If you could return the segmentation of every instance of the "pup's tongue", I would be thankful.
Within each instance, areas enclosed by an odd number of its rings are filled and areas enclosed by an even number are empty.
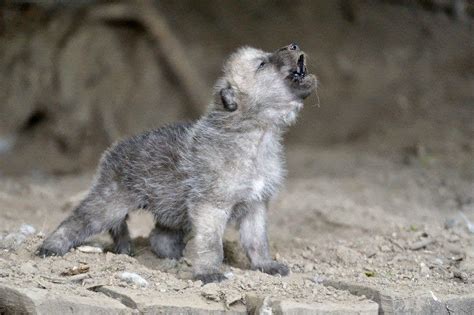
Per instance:
[[[304,60],[304,56],[302,53],[299,58],[297,62],[297,67],[296,72],[299,74],[303,74],[304,76],[306,69],[305,70]]]

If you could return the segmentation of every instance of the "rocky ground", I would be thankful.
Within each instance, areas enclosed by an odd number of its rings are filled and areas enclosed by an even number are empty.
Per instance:
[[[63,219],[86,192],[92,173],[52,177],[38,173],[22,177],[3,177],[0,183],[0,245],[0,312],[61,313],[147,313],[200,314],[230,312],[235,313],[336,314],[416,313],[471,314],[474,308],[474,225],[473,182],[468,172],[470,161],[453,166],[448,160],[416,151],[395,158],[367,152],[362,148],[342,146],[315,151],[306,147],[294,147],[289,150],[290,177],[285,188],[270,207],[270,236],[273,253],[277,259],[288,263],[291,269],[290,277],[275,277],[245,269],[248,263],[238,244],[235,229],[230,228],[225,242],[226,256],[225,272],[229,280],[219,284],[202,285],[201,281],[191,281],[191,262],[186,259],[178,261],[157,259],[149,249],[146,237],[152,226],[151,217],[145,213],[138,213],[131,217],[131,230],[135,239],[135,257],[116,255],[107,251],[110,241],[106,235],[88,241],[89,247],[73,250],[63,257],[39,258],[33,255],[44,237]]]

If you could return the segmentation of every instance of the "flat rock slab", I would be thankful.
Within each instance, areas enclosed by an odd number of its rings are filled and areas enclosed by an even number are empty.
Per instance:
[[[442,295],[431,291],[405,292],[401,293],[389,288],[376,288],[378,287],[363,284],[340,281],[327,281],[323,284],[342,290],[347,290],[355,295],[363,295],[379,304],[381,314],[474,314],[474,285],[472,293],[461,295]]]
[[[362,301],[359,303],[350,305],[348,304],[344,305],[342,304],[332,303],[310,304],[298,303],[291,301],[279,301],[274,304],[273,314],[298,315],[314,314],[317,315],[343,315],[345,314],[374,315],[379,313],[379,307],[377,303],[369,301]]]
[[[332,303],[323,303],[307,304],[258,296],[247,295],[245,299],[245,304],[241,301],[226,307],[223,301],[219,302],[208,300],[201,296],[183,294],[181,297],[161,295],[151,295],[145,291],[130,289],[119,287],[111,287],[103,286],[95,289],[96,292],[101,292],[137,310],[142,314],[154,314],[158,313],[175,314],[194,314],[198,315],[203,314],[289,314],[293,315],[316,314],[334,315],[343,314],[361,314],[365,315],[374,314],[378,314],[379,307],[377,303],[367,300],[362,300],[356,303],[348,303],[344,304]]]
[[[0,285],[0,314],[85,314],[104,315],[121,314],[123,315],[136,313],[134,311],[117,301],[108,297],[99,295],[95,297],[86,297],[75,295],[65,293],[61,291],[40,289],[41,288],[16,288],[4,285]]]
[[[265,298],[251,295],[247,295],[246,300],[247,310],[249,314],[267,314],[302,315],[310,314],[315,315],[334,315],[353,314],[374,315],[379,314],[379,307],[377,303],[367,300],[363,300],[356,303],[345,303],[347,304],[329,302],[327,303],[317,303],[311,304],[301,303],[289,300],[280,300],[273,298]]]
[[[153,292],[143,290],[126,288],[114,286],[102,286],[94,289],[94,291],[102,293],[121,302],[131,308],[137,311],[141,314],[178,314],[201,315],[210,314],[214,315],[223,314],[247,314],[245,306],[241,303],[237,305],[233,305],[228,308],[222,303],[210,301],[196,294],[188,294],[184,293],[178,296],[174,293],[170,294]]]

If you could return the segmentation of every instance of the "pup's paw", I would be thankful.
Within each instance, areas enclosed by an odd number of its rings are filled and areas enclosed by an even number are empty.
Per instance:
[[[34,253],[38,256],[42,258],[48,257],[51,256],[60,256],[64,255],[60,249],[54,248],[48,248],[43,245]]]
[[[228,279],[221,273],[212,273],[210,274],[201,274],[194,276],[195,280],[200,280],[205,284],[213,282],[220,282]]]
[[[130,256],[134,256],[134,254],[135,254],[131,243],[129,242],[123,242],[125,243],[120,243],[115,245],[114,248],[114,253],[117,254],[122,254]]]
[[[254,270],[258,270],[265,273],[269,274],[274,275],[278,274],[282,276],[285,276],[289,274],[289,268],[285,264],[275,261],[269,261],[271,262],[264,263],[260,265],[256,266],[253,267]]]
[[[67,242],[53,238],[47,238],[43,243],[38,249],[35,254],[40,257],[45,258],[43,257],[54,256],[62,256],[66,254],[69,250],[71,247],[68,242]]]

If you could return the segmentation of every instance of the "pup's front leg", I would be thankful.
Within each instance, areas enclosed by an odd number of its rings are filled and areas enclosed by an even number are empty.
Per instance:
[[[245,215],[240,220],[240,235],[241,243],[250,261],[252,269],[261,271],[272,275],[279,274],[284,276],[289,273],[288,267],[284,264],[272,259],[270,255],[268,242],[266,225],[267,215],[267,206],[265,202],[258,202],[251,204],[246,204]]]
[[[230,209],[224,208],[209,204],[202,204],[190,210],[190,215],[194,236],[189,247],[193,261],[193,270],[195,279],[203,281],[204,283],[215,282],[219,282],[227,278],[220,271],[223,259],[223,247],[222,240],[226,225],[229,218]]]

